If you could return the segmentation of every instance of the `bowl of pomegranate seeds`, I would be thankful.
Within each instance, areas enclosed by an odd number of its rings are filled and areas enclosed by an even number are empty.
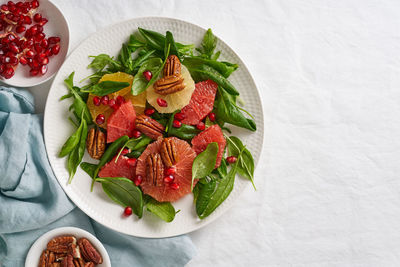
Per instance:
[[[58,8],[48,0],[30,0],[17,2],[11,1],[0,5],[0,78],[2,82],[12,86],[25,87],[35,86],[48,80],[56,73],[61,66],[68,52],[69,40],[69,30],[66,20]]]

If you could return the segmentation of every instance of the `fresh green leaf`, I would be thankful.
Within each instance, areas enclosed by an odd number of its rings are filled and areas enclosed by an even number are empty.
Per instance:
[[[168,57],[170,50],[170,44],[167,44],[165,48],[164,53],[166,56],[162,64],[157,71],[152,73],[153,75],[151,79],[148,83],[146,87],[146,88],[153,84],[156,80],[158,80],[161,75],[163,69]]]
[[[67,140],[64,144],[59,154],[59,157],[64,157],[67,155],[79,144],[81,136],[82,136],[82,132],[84,125],[83,120],[81,120],[81,123],[79,127]]]
[[[146,204],[146,207],[148,211],[154,214],[166,222],[170,222],[174,220],[176,212],[173,206],[170,202],[159,202],[152,198],[148,196],[149,198]]]
[[[197,134],[201,132],[201,131],[196,128],[195,126],[184,124],[182,124],[182,126],[178,128],[173,127],[169,127],[167,132],[168,136],[174,136],[180,138],[180,139],[189,140],[193,139]]]
[[[181,58],[181,56],[178,50],[172,34],[170,31],[167,31],[166,34],[165,48],[167,48],[169,44],[170,46],[170,50],[169,55],[176,55],[179,58]],[[166,59],[168,56],[168,55],[165,55]],[[168,49],[163,50],[166,52],[167,50]]]
[[[97,164],[94,164],[86,162],[82,162],[80,165],[81,169],[85,171],[90,177],[93,177],[95,173],[97,168]]]
[[[194,160],[192,166],[192,183],[191,188],[193,191],[193,185],[194,179],[197,179],[205,177],[210,174],[213,170],[215,166],[217,157],[218,151],[219,150],[218,143],[214,142],[208,144],[206,149],[204,151],[197,155],[197,156]]]
[[[142,55],[139,56],[134,62],[132,66],[132,70],[133,70],[142,65],[144,62],[155,54],[156,50],[152,50],[148,51]]]
[[[133,34],[131,34],[129,40],[128,44],[127,44],[129,48],[132,52],[135,52],[137,49],[145,47],[146,43],[141,41]]]
[[[217,39],[214,34],[213,34],[211,29],[208,29],[204,36],[201,44],[201,48],[195,49],[197,50],[201,53],[203,57],[210,59],[212,56],[216,47]]]
[[[208,203],[214,192],[217,186],[217,182],[216,180],[212,180],[205,184],[203,183],[197,183],[195,187],[195,189],[197,192],[197,197],[195,202],[196,206],[196,213],[199,215],[203,214],[203,213],[207,207]]]
[[[254,160],[251,153],[250,152],[243,144],[240,139],[234,136],[226,136],[228,151],[228,155],[237,157],[237,170],[240,175],[248,179],[252,182],[254,189],[256,189],[254,183]],[[241,154],[240,153],[240,151],[244,151]],[[239,153],[241,155],[239,158]]]
[[[146,90],[146,88],[150,85],[148,81],[144,78],[143,72],[148,70],[148,71],[152,72],[153,76],[154,77],[159,69],[163,64],[162,60],[159,58],[150,58],[142,64],[134,78],[132,86],[132,95],[137,95],[141,93]]]
[[[237,107],[235,104],[235,97],[229,94],[220,86],[217,91],[217,95],[215,103],[216,107],[216,116],[218,119],[231,124],[254,131],[256,131],[256,125],[254,120],[246,118]]]
[[[136,138],[132,138],[127,141],[121,148],[116,158],[115,157],[115,162],[116,164],[124,148],[126,147],[132,150],[133,151],[138,150],[142,148],[147,146],[152,140],[152,139],[144,135],[140,136],[142,137]]]
[[[99,83],[92,86],[91,88],[88,92],[94,95],[98,96],[102,96],[110,94],[118,91],[131,85],[127,82],[107,81],[103,81]]]
[[[70,154],[68,158],[68,168],[70,176],[68,182],[70,184],[72,180],[77,168],[81,162],[85,151],[86,145],[86,140],[88,132],[88,129],[87,124],[85,119],[81,119],[81,126],[82,124],[81,134],[78,146],[75,146],[75,147]]]
[[[233,72],[239,67],[237,66],[239,65],[226,62],[221,62],[214,60],[196,56],[191,56],[193,57],[186,57],[183,64],[184,64],[191,67],[192,68],[200,68],[201,70],[201,65],[205,64],[210,66],[225,78],[228,78],[232,72]]]
[[[129,72],[129,73],[133,71],[132,64],[133,66],[133,61],[132,59],[131,52],[126,44],[122,44],[122,49],[121,47],[120,53],[118,57],[119,60],[125,68],[125,72]]]
[[[104,54],[100,54],[97,56],[90,56],[88,57],[94,58],[92,62],[88,66],[87,68],[91,68],[95,70],[96,71],[101,71],[108,65],[110,65],[114,67],[115,68],[120,68],[122,67],[120,63],[116,61],[111,57],[108,55]]]
[[[109,197],[112,200],[123,207],[127,207],[127,206],[131,207],[134,213],[141,219],[143,212],[143,198],[141,190],[130,180],[126,178],[120,177],[108,177],[106,178],[98,178],[94,179],[98,182],[101,182],[104,191]]]

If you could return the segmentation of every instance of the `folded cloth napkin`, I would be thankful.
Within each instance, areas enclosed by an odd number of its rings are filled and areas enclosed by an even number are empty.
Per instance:
[[[16,267],[24,265],[26,255],[30,247],[36,239],[46,232],[57,227],[72,226],[84,229],[94,234],[103,243],[109,254],[113,266],[183,266],[191,259],[195,252],[195,248],[189,237],[183,236],[161,239],[149,239],[137,238],[116,232],[97,223],[88,217],[69,200],[58,183],[50,167],[44,145],[42,129],[42,116],[34,113],[33,97],[25,90],[4,87],[0,86],[0,266],[11,266]]]

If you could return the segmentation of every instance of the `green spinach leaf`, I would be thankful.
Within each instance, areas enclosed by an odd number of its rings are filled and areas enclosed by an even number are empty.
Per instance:
[[[147,197],[146,206],[147,210],[152,213],[154,214],[166,222],[171,222],[174,220],[176,212],[173,206],[170,202],[159,202],[149,196],[145,196]]]
[[[82,162],[80,165],[81,169],[85,171],[89,176],[93,178],[94,175],[97,168],[97,164],[94,164],[86,162]]]
[[[191,188],[193,191],[193,185],[194,179],[198,178],[197,179],[205,177],[210,174],[213,170],[215,166],[217,157],[218,151],[219,150],[218,143],[214,142],[208,144],[206,149],[204,151],[197,155],[193,162],[192,169],[192,181]]]
[[[184,124],[182,124],[182,126],[178,128],[172,127],[168,127],[168,131],[167,132],[168,136],[174,136],[180,138],[180,139],[189,140],[193,139],[197,134],[201,132],[201,131],[196,128],[195,126]]]
[[[214,60],[196,56],[191,56],[193,57],[186,57],[184,60],[184,64],[188,66],[191,66],[191,68],[201,68],[200,66],[204,64],[208,65],[210,66],[225,78],[228,78],[232,72],[234,72],[238,67],[238,65],[227,62],[221,62]]]
[[[210,199],[212,196],[217,186],[217,182],[216,180],[212,180],[205,184],[203,183],[197,183],[195,188],[197,191],[197,197],[195,202],[196,206],[196,212],[199,216],[202,215],[205,210],[206,209]]]
[[[81,162],[85,151],[86,145],[86,140],[88,132],[88,129],[87,124],[85,119],[81,119],[81,123],[82,127],[80,134],[80,138],[79,143],[70,153],[68,159],[68,168],[70,176],[68,182],[70,184],[75,174],[77,168]]]
[[[96,56],[88,56],[94,59],[92,61],[87,68],[91,68],[95,70],[96,71],[101,71],[108,65],[112,66],[114,68],[120,69],[122,68],[121,63],[118,62],[108,55],[104,54],[100,54]]]
[[[59,154],[59,157],[64,157],[66,156],[79,144],[81,136],[82,136],[82,132],[84,125],[83,120],[81,120],[81,123],[78,128],[67,140],[63,146]]]
[[[181,59],[181,56],[178,50],[172,34],[170,31],[167,31],[166,34],[165,48],[167,48],[169,44],[170,46],[170,55],[175,55],[179,58]],[[167,50],[168,49],[164,49],[165,53]],[[166,59],[168,56],[169,55],[165,55]]]
[[[132,86],[132,95],[137,95],[141,93],[146,90],[146,88],[150,85],[150,81],[146,80],[143,74],[143,72],[148,70],[148,71],[152,72],[153,76],[154,77],[160,68],[163,64],[162,60],[159,58],[151,58],[144,62],[138,71],[134,78]]]
[[[130,86],[131,85],[127,82],[107,81],[103,81],[99,83],[92,86],[87,92],[97,96],[102,96],[110,94],[118,91],[126,87]]]
[[[214,34],[213,34],[211,29],[208,29],[204,36],[201,44],[201,48],[196,48],[197,51],[201,53],[202,57],[209,58],[207,59],[211,59],[212,56],[216,47],[217,41],[217,39]]]

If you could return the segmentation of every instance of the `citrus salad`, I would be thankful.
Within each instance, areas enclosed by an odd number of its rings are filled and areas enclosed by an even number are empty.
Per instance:
[[[134,213],[141,219],[144,208],[168,223],[174,219],[177,212],[171,203],[178,200],[188,194],[193,193],[196,212],[200,219],[207,218],[228,196],[233,189],[236,173],[253,183],[254,161],[250,152],[238,137],[228,135],[232,132],[229,127],[234,126],[256,131],[256,125],[252,116],[240,106],[239,93],[227,78],[237,69],[239,65],[219,60],[220,51],[215,51],[217,40],[210,28],[205,34],[200,48],[175,42],[172,33],[167,31],[165,35],[149,30],[139,28],[122,47],[116,59],[106,54],[91,56],[92,60],[88,67],[93,69],[94,73],[82,81],[81,88],[73,84],[74,72],[64,81],[70,91],[60,99],[73,99],[70,109],[72,116],[68,118],[76,128],[75,132],[69,137],[61,149],[59,156],[66,157],[70,184],[79,165],[92,179],[92,189],[95,184],[100,184],[110,199],[123,207],[126,217]],[[82,162],[85,151],[98,163]]]

